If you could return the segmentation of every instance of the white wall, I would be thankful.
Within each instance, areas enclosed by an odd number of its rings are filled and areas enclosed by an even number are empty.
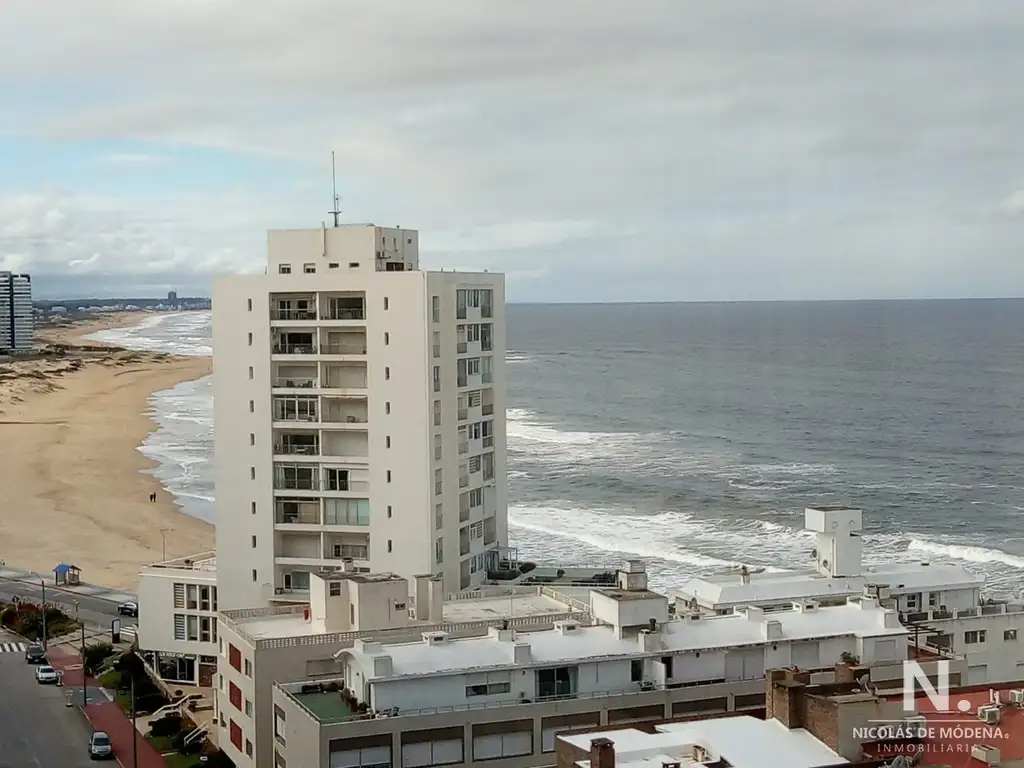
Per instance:
[[[141,650],[192,655],[216,656],[218,651],[216,641],[204,642],[175,639],[175,615],[196,617],[197,625],[201,617],[216,621],[216,610],[204,610],[175,607],[175,583],[215,589],[215,573],[207,571],[150,567],[143,569],[139,576],[138,597],[140,608],[138,620],[138,643]]]

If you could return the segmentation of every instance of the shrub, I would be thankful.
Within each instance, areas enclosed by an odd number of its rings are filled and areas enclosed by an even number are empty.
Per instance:
[[[556,574],[556,578],[559,579],[565,576],[565,570],[561,568],[557,570]]]
[[[487,578],[496,581],[506,581],[515,579],[520,575],[518,571],[505,571],[487,570]]]
[[[526,574],[532,571],[536,568],[536,564],[532,562],[524,562],[519,565],[519,573]]]
[[[6,628],[31,640],[36,640],[42,637],[43,619],[43,610],[41,606],[31,603],[22,603],[16,606],[12,605],[7,606],[0,615],[0,623]],[[77,625],[62,611],[53,607],[48,607],[45,612],[48,638],[65,634]]]
[[[182,727],[183,719],[180,714],[174,713],[170,713],[150,723],[152,737],[172,737],[178,734],[182,731]]]
[[[116,651],[110,643],[101,643],[95,645],[86,647],[83,662],[85,669],[88,674],[93,675],[102,668],[104,664]]]

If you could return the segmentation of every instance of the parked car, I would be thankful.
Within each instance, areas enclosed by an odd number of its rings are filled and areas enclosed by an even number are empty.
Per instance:
[[[89,743],[89,755],[91,760],[99,760],[114,759],[114,754],[112,745],[109,737],[107,733],[98,730],[91,735]]]
[[[124,615],[132,617],[138,617],[138,604],[133,601],[127,601],[119,605],[117,610],[119,615]]]
[[[35,674],[37,683],[42,684],[57,684],[59,677],[58,672],[52,667],[47,665],[36,667]]]
[[[47,661],[45,650],[41,645],[34,644],[27,647],[25,654],[25,659],[28,664],[45,664]]]

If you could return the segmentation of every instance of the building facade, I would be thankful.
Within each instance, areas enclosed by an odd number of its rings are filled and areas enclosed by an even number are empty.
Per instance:
[[[21,352],[31,350],[33,343],[34,317],[33,311],[31,277],[26,274],[17,274],[7,271],[0,271],[0,352]]]
[[[226,277],[214,283],[213,308],[218,577],[223,608],[246,609],[278,602],[308,602],[311,572],[351,562],[357,571],[440,576],[448,593],[479,585],[507,547],[505,427],[505,311],[503,275],[420,271],[417,231],[348,224],[337,228],[270,231],[266,275]]]
[[[139,615],[137,640],[140,652],[154,670],[166,681],[197,685],[211,685],[216,672],[218,648],[218,592],[216,582],[216,562],[213,551],[153,564],[140,570],[138,590]]]

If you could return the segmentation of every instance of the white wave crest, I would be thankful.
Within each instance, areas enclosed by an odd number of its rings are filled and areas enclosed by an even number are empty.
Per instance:
[[[997,563],[1024,570],[1024,557],[1015,555],[996,549],[976,546],[938,543],[914,538],[909,542],[908,550],[912,551],[925,552],[930,554],[974,563],[987,564]]]

